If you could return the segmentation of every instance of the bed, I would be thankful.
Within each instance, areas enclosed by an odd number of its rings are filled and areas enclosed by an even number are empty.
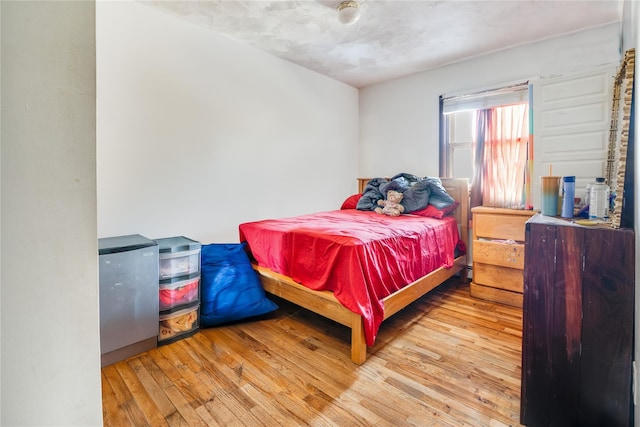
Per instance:
[[[258,221],[239,224],[240,240],[246,242],[256,271],[266,292],[284,299],[351,328],[351,360],[359,365],[366,361],[368,345],[372,345],[379,326],[383,321],[453,276],[460,274],[461,280],[466,280],[469,212],[469,192],[467,179],[441,178],[442,186],[457,203],[457,208],[450,214],[441,219],[426,218],[411,214],[398,217],[389,217],[371,212],[341,210],[281,219]],[[388,253],[371,252],[368,246],[387,247],[377,241],[397,242],[400,233],[407,242],[391,248]],[[364,192],[369,179],[358,178],[359,195]],[[385,236],[380,229],[393,229],[394,236]],[[387,271],[380,271],[380,265],[389,267]],[[379,264],[377,258],[385,258],[385,262]],[[324,224],[316,229],[314,223]]]

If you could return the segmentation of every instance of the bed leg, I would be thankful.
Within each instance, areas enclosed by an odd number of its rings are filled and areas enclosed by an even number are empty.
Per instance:
[[[360,315],[353,314],[352,319],[352,324],[351,329],[352,333],[351,342],[351,358],[354,363],[360,365],[365,362],[367,355],[367,349],[364,331],[363,320]]]

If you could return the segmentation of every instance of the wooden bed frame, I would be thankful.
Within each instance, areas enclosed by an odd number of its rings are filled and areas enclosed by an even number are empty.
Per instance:
[[[343,325],[351,328],[351,360],[358,365],[365,363],[367,351],[362,317],[341,305],[330,291],[315,291],[297,283],[288,277],[274,272],[267,268],[254,265],[253,267],[258,273],[265,291],[333,320]],[[467,268],[467,258],[466,254],[455,259],[454,264],[450,269],[442,267],[384,298],[384,319],[388,318],[456,274],[460,273],[461,280],[466,280]],[[469,199],[469,188],[467,179],[453,178],[441,178],[443,185],[448,193],[459,202],[459,206],[454,212],[460,231],[460,239],[465,243],[468,253]],[[362,193],[369,178],[358,178],[359,186],[359,193]]]

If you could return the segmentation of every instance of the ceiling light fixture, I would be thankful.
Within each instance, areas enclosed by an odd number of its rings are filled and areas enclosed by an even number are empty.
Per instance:
[[[344,24],[350,25],[356,22],[360,17],[359,2],[351,0],[342,1],[337,7],[339,21]]]

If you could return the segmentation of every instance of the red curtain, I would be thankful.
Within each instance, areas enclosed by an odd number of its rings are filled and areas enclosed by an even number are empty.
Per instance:
[[[525,204],[525,195],[524,190],[527,161],[527,146],[529,133],[528,124],[528,104],[518,104],[516,105],[504,106],[478,111],[477,116],[477,126],[475,150],[476,158],[474,177],[472,184],[472,205],[479,205],[504,208],[523,209]],[[474,199],[474,194],[481,193],[481,201]]]

